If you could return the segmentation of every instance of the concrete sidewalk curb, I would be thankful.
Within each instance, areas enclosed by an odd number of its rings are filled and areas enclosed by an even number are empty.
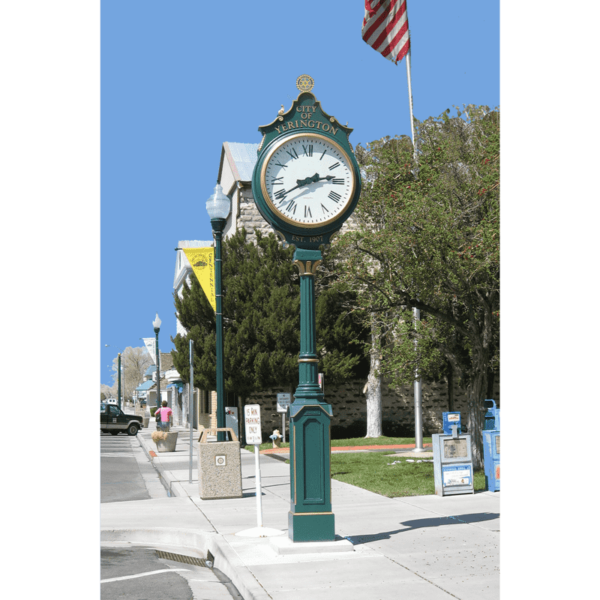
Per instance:
[[[169,494],[173,497],[189,497],[189,495],[181,484],[181,480],[177,479],[173,473],[163,465],[160,457],[150,445],[149,441],[143,436],[138,433],[137,438],[138,442],[144,451],[148,458],[155,468],[159,476],[161,482]],[[241,453],[250,453],[244,448],[240,448]],[[184,481],[188,483],[189,479]],[[270,458],[275,458],[271,456]]]
[[[188,495],[172,472],[164,467],[159,456],[152,456],[151,451],[154,455],[155,453],[144,436],[138,434],[137,439],[140,445],[157,471],[161,482],[169,494],[174,497],[188,497]]]
[[[206,556],[209,550],[214,557],[214,567],[218,569],[230,579],[245,600],[271,600],[271,598],[248,568],[242,562],[235,551],[229,544],[222,534],[210,533],[194,530],[171,528],[130,529],[126,528],[108,528],[101,530],[101,542],[132,542],[170,545],[202,552]]]

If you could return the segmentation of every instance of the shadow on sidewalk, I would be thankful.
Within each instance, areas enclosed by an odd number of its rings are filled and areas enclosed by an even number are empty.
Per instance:
[[[457,515],[435,518],[425,519],[419,519],[400,523],[405,526],[405,530],[412,530],[427,527],[434,527],[451,524],[469,524],[492,520],[496,519],[500,517],[500,513],[475,513],[471,514]]]
[[[454,524],[471,524],[496,519],[500,517],[499,513],[476,513],[462,515],[413,520],[402,522],[403,528],[375,534],[371,534],[352,536],[347,537],[354,545],[358,545],[377,541],[390,539],[393,535],[422,528],[444,526]]]

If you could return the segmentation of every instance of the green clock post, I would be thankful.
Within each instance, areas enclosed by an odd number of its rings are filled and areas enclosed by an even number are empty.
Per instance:
[[[354,209],[360,194],[360,172],[348,140],[351,131],[321,109],[320,103],[310,91],[314,84],[313,79],[305,74],[296,80],[300,93],[287,112],[281,110],[275,121],[258,129],[263,135],[252,180],[253,193],[257,208],[282,239],[295,246],[294,261],[299,270],[301,295],[301,320],[299,367],[299,383],[289,408],[291,505],[288,517],[288,531],[290,539],[295,542],[330,541],[335,540],[335,526],[331,503],[330,440],[331,406],[326,403],[318,381],[318,357],[316,351],[315,301],[314,281],[316,269],[322,258],[320,247],[329,243],[332,235],[338,231]]]

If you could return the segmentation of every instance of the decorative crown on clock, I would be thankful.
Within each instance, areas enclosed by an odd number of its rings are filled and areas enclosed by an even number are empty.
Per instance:
[[[313,89],[314,85],[314,79],[310,76],[305,74],[298,77],[296,83],[297,88],[302,92],[309,92]]]

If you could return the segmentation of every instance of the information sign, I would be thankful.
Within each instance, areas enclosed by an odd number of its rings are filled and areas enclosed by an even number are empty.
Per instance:
[[[447,465],[442,467],[443,483],[444,487],[463,485],[472,485],[472,476],[471,465],[466,464],[464,465]]]
[[[260,405],[256,404],[254,405],[246,405],[244,408],[246,443],[249,445],[259,445],[262,443],[260,409]]]
[[[277,393],[277,412],[282,413],[286,413],[291,401],[291,393]]]

